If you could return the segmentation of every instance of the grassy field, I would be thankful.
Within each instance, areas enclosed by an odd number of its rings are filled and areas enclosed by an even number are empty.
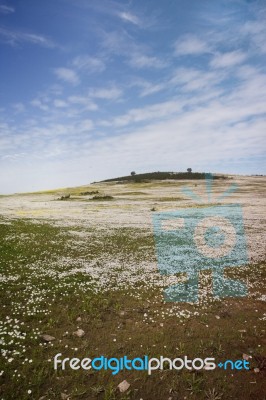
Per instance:
[[[226,276],[247,282],[249,292],[247,297],[220,299],[212,296],[212,272],[205,270],[200,272],[198,304],[164,302],[163,289],[173,282],[170,277],[160,275],[157,264],[152,224],[153,211],[167,211],[197,206],[180,191],[181,184],[190,185],[200,196],[204,194],[204,183],[170,181],[146,183],[101,183],[86,187],[23,195],[3,196],[0,200],[0,275],[1,297],[0,337],[2,354],[0,369],[0,396],[1,400],[97,399],[101,400],[130,399],[156,400],[203,399],[211,400],[244,399],[265,399],[265,370],[255,371],[260,357],[266,356],[265,323],[266,319],[265,216],[265,178],[249,178],[235,177],[240,190],[225,202],[240,202],[243,208],[249,258],[249,263],[243,267],[228,268]],[[147,355],[151,357],[213,357],[218,361],[242,359],[243,353],[252,356],[250,371],[225,370],[218,368],[212,371],[165,370],[155,371],[149,376],[146,371],[122,371],[114,376],[111,371],[53,370],[53,357],[60,352],[63,357],[121,357],[125,355],[131,358]],[[204,200],[200,207],[219,204],[218,196],[232,181],[218,180],[213,185],[213,198],[209,204]],[[81,192],[98,190],[103,199],[93,200],[93,195],[80,196]],[[126,392],[120,393],[116,386],[125,379],[131,384]],[[85,332],[82,338],[73,334],[78,328]],[[43,338],[44,333],[53,336],[54,340],[46,342]],[[172,279],[181,282],[186,278],[182,274]],[[66,194],[70,194],[69,198],[63,201],[57,199]],[[105,195],[113,196],[111,200],[104,200]]]

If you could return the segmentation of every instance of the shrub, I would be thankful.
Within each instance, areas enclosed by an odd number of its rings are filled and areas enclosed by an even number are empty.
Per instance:
[[[70,198],[70,194],[65,194],[67,195],[63,195],[57,200],[66,200]]]
[[[91,191],[81,192],[80,195],[92,195],[97,194],[100,192],[97,190],[95,191]]]
[[[93,196],[92,200],[112,200],[113,198],[113,196],[109,195],[95,195],[97,196]]]

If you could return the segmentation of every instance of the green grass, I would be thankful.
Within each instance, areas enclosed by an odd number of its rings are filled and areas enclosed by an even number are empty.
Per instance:
[[[154,357],[162,355],[172,358],[187,355],[191,357],[215,357],[220,360],[241,358],[243,353],[265,355],[265,321],[259,319],[265,311],[264,303],[258,300],[257,292],[262,293],[266,275],[264,263],[228,270],[228,276],[248,279],[253,287],[248,298],[204,302],[198,305],[164,303],[161,288],[139,281],[133,286],[125,280],[122,285],[108,284],[106,290],[100,290],[97,281],[92,279],[90,275],[77,271],[89,260],[104,271],[108,262],[118,258],[117,269],[130,268],[142,262],[156,261],[152,232],[129,228],[114,228],[109,230],[75,227],[57,227],[47,223],[34,223],[29,220],[6,220],[2,218],[0,222],[0,232],[1,276],[8,280],[0,280],[1,292],[1,348],[10,352],[1,359],[0,371],[4,371],[0,388],[0,397],[6,400],[38,399],[43,396],[47,399],[60,399],[61,393],[67,393],[71,399],[125,399],[190,399],[226,400],[231,399],[264,399],[263,391],[265,383],[265,373],[221,371],[223,370],[191,372],[184,370],[178,372],[167,370],[155,372],[150,376],[140,371],[124,371],[114,377],[109,371],[94,372],[66,370],[54,372],[52,361],[56,353],[62,353],[64,357],[95,357],[100,355],[119,357],[125,355],[132,357],[147,355]],[[129,391],[121,395],[116,389],[118,384],[125,379],[131,384]],[[57,338],[49,345],[44,345],[40,337],[44,332]],[[78,326],[86,332],[84,338],[76,338],[72,334]],[[177,315],[180,311],[199,314],[187,318]],[[87,235],[87,239],[79,239],[78,233]],[[77,270],[74,274],[62,275]],[[76,322],[79,316],[82,322]]]

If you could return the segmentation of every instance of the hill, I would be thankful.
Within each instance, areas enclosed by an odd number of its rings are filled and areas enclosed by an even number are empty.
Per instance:
[[[129,181],[140,182],[148,180],[148,181],[153,180],[184,180],[191,179],[196,180],[205,179],[205,173],[201,172],[156,172],[137,174],[131,175],[104,180],[100,182],[124,181]],[[220,175],[214,175],[214,179],[224,179],[227,177]]]

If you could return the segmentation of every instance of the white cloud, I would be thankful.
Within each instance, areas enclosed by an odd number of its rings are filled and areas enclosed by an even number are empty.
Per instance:
[[[101,59],[94,57],[93,57],[86,55],[81,55],[83,56],[78,56],[72,61],[73,66],[79,69],[83,69],[90,72],[101,72],[105,70],[105,63]]]
[[[74,70],[69,68],[65,68],[61,67],[62,68],[56,68],[54,71],[55,75],[60,79],[71,84],[76,85],[80,82],[79,78],[77,74]]]
[[[133,109],[129,111],[125,114],[114,118],[109,121],[103,121],[102,124],[104,126],[125,127],[125,126],[134,124],[135,123],[146,122],[153,120],[159,120],[165,117],[170,117],[174,113],[179,113],[182,108],[182,104],[177,101],[166,101],[168,102],[160,103],[140,108]]]
[[[198,55],[206,53],[208,53],[211,51],[208,44],[204,41],[193,35],[185,35],[187,36],[183,36],[176,41],[175,46],[175,53],[177,56],[192,55]]]
[[[167,66],[166,62],[154,56],[149,56],[141,53],[135,52],[137,53],[130,54],[128,63],[129,61],[130,66],[137,68],[163,68]]]
[[[202,93],[205,93],[219,84],[225,79],[226,79],[228,75],[227,71],[223,71],[218,74],[216,72],[207,70],[202,70],[191,68],[179,67],[172,72],[170,77],[166,77],[158,83],[154,82],[149,82],[145,80],[141,79],[134,78],[130,86],[136,86],[140,88],[140,97],[144,97],[162,91],[170,91],[173,93],[177,92],[184,94],[185,92],[198,91]]]
[[[103,44],[107,52],[110,52],[117,55],[121,55],[125,57],[126,61],[131,67],[139,69],[146,68],[154,68],[159,69],[168,66],[168,62],[163,59],[153,55],[152,50],[149,46],[145,46],[139,43],[136,43],[132,38],[127,32],[121,31],[123,32],[111,32],[103,34]]]
[[[135,15],[131,13],[127,12],[119,12],[117,15],[124,21],[129,22],[136,25],[140,25],[140,21],[138,17]]]
[[[56,46],[52,43],[52,41],[41,35],[25,33],[21,35],[22,39],[24,40],[32,43],[41,45],[45,47],[52,47]]]
[[[94,125],[92,121],[88,119],[81,121],[78,125],[78,131],[82,133],[85,132],[91,131],[93,129]]]
[[[71,95],[73,96],[69,96],[68,99],[69,103],[74,104],[80,105],[84,106],[84,109],[87,110],[94,111],[98,109],[98,105],[94,102],[87,96],[83,96]]]
[[[230,168],[234,169],[235,163],[261,156],[265,149],[265,121],[263,117],[265,106],[262,93],[258,90],[259,86],[264,92],[266,85],[266,75],[254,73],[251,81],[243,70],[243,79],[237,90],[207,102],[200,96],[157,104],[149,107],[134,109],[110,123],[113,134],[100,139],[91,134],[94,132],[93,122],[86,119],[72,125],[68,123],[49,126],[29,131],[25,127],[23,135],[17,135],[15,144],[13,135],[5,135],[8,142],[1,145],[1,153],[15,157],[3,161],[9,172],[9,183],[2,182],[9,191],[30,190],[33,184],[35,188],[56,187],[82,184],[103,178],[124,174],[130,164],[136,170],[184,170],[189,166],[202,170],[209,170],[228,173]],[[24,175],[29,180],[23,182],[23,187],[15,181],[19,170]],[[120,136],[115,128],[114,122],[117,127],[129,125],[127,131]],[[40,159],[44,168],[38,170],[38,177],[31,173],[40,163]],[[30,165],[19,161],[21,153],[25,155],[24,160],[30,159]],[[145,125],[138,128],[133,124],[138,121],[146,121]],[[53,179],[47,179],[47,171],[51,171]],[[189,106],[184,110],[183,105]],[[62,180],[67,175],[67,180]]]
[[[157,84],[147,83],[148,84],[144,85],[142,90],[141,91],[140,96],[142,97],[149,96],[149,95],[157,93],[165,89],[167,85],[164,83]]]
[[[216,68],[223,68],[235,66],[235,65],[243,63],[247,58],[247,54],[241,51],[231,51],[233,52],[222,53],[215,55],[215,57],[211,60],[210,65],[211,67]]]
[[[112,87],[108,88],[90,89],[89,95],[94,98],[104,99],[109,100],[116,100],[122,96],[123,92],[122,90],[116,87]]]
[[[55,43],[53,41],[42,35],[30,33],[27,33],[16,31],[11,30],[0,27],[0,39],[2,36],[2,40],[6,43],[8,44],[15,45],[21,43],[30,43],[38,45],[45,47],[52,48],[56,47]]]
[[[258,51],[264,54],[266,53],[266,39],[265,41],[266,33],[266,27],[265,20],[261,21],[262,20],[259,20],[255,21],[249,21],[244,24],[240,29],[240,34],[249,39],[252,45],[253,46],[251,46],[253,50]]]
[[[115,117],[111,120],[102,122],[102,126],[121,127],[132,126],[137,123],[147,123],[152,120],[157,121],[171,118],[175,115],[179,115],[178,119],[182,121],[191,119],[191,130],[194,122],[198,126],[201,122],[206,122],[206,126],[211,126],[215,122],[222,127],[226,127],[230,123],[252,116],[256,116],[266,113],[265,101],[266,81],[266,76],[260,73],[255,69],[250,70],[242,66],[238,71],[240,81],[236,92],[218,85],[222,80],[228,77],[228,75],[219,73],[190,69],[181,68],[176,71],[176,75],[171,82],[172,84],[181,85],[183,95],[180,97],[180,89],[178,98],[175,100],[163,102],[139,108],[135,108],[122,115]],[[186,94],[193,90],[199,90],[198,96],[187,96]],[[191,110],[187,112],[186,109]]]
[[[68,107],[68,104],[63,100],[59,99],[55,99],[53,103],[56,108],[64,108]]]
[[[217,74],[216,72],[195,69],[193,68],[185,68],[181,67],[176,69],[169,83],[173,86],[180,86],[184,92],[197,91],[202,90],[200,91],[209,90],[218,84],[227,76],[225,72]]]
[[[49,110],[49,106],[39,99],[35,99],[30,102],[32,106],[36,107],[43,111],[47,111]]]
[[[175,46],[176,56],[208,54],[208,57],[180,58],[174,60],[180,67],[165,74],[160,71],[146,71],[142,74],[138,71],[134,80],[124,69],[123,60],[135,68],[161,68],[166,65],[165,58],[160,59],[160,53],[154,54],[146,41],[138,42],[125,31],[119,30],[109,37],[106,32],[106,55],[103,59],[85,54],[75,58],[64,68],[58,68],[54,73],[62,80],[76,85],[85,72],[103,71],[110,50],[121,75],[122,82],[110,80],[109,70],[102,80],[92,79],[93,88],[62,85],[54,91],[46,91],[45,95],[40,95],[30,103],[47,113],[33,112],[31,116],[25,113],[25,123],[21,115],[21,124],[9,126],[0,122],[0,152],[5,159],[0,168],[11,173],[14,187],[18,184],[18,171],[28,178],[28,185],[47,182],[47,186],[62,186],[62,178],[67,185],[82,183],[122,173],[131,165],[138,170],[180,169],[188,167],[213,170],[219,165],[217,171],[228,170],[233,160],[240,165],[238,171],[248,170],[254,156],[254,170],[259,168],[257,161],[265,150],[265,104],[266,78],[261,56],[265,45],[262,40],[264,28],[252,21],[242,26],[220,26],[221,30],[206,33],[203,40],[193,35],[182,36]],[[42,44],[41,40],[33,36],[24,36],[24,41]],[[33,170],[42,164],[43,176],[34,177]],[[143,97],[165,90],[161,102],[159,96],[143,99]],[[113,106],[114,100],[120,100],[127,88],[124,101]],[[8,118],[8,105],[1,119]],[[51,181],[46,171],[53,171]],[[243,64],[249,55],[250,65]],[[106,109],[102,100],[109,100]],[[139,98],[134,98],[134,90],[138,92]],[[32,164],[27,169],[24,163],[28,162]],[[99,102],[99,114],[90,112],[98,109]],[[18,111],[23,107],[12,105]],[[90,176],[88,172],[91,165],[93,169]],[[18,168],[9,168],[17,163]],[[261,68],[255,68],[258,62]],[[19,42],[15,35],[14,42]]]
[[[111,32],[104,32],[106,31],[102,32],[102,39],[103,45],[107,52],[110,52],[116,54],[128,54],[129,48],[132,49],[132,38],[125,32],[124,31],[120,32],[115,31]]]
[[[15,12],[15,8],[11,6],[6,6],[8,5],[1,4],[0,7],[0,13],[6,14],[13,13]]]

